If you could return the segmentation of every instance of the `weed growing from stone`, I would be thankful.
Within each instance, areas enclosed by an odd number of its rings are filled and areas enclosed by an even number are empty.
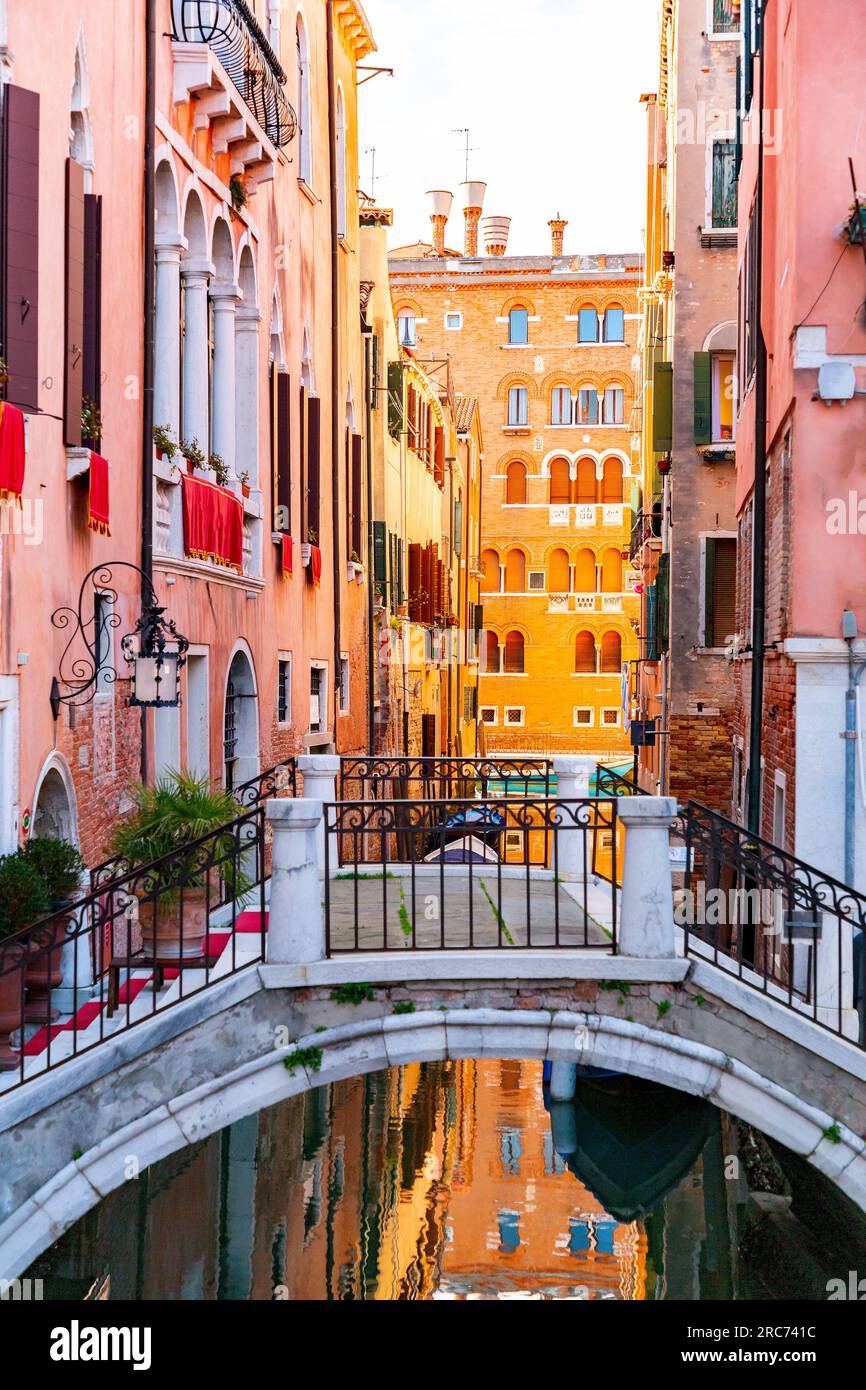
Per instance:
[[[393,1014],[398,1016],[415,1014],[416,1010],[416,1004],[412,1001],[401,1001],[394,1004],[393,1010]]]
[[[331,992],[331,1000],[336,1004],[358,1006],[364,1002],[372,1002],[375,998],[373,987],[366,983],[346,983],[338,986]]]
[[[662,1021],[670,1011],[672,1006],[670,1001],[664,1000],[657,1005],[657,1021]]]
[[[320,1072],[323,1060],[323,1053],[321,1049],[313,1046],[297,1049],[284,1059],[284,1065],[290,1075],[294,1076],[297,1069],[302,1067],[315,1073]]]

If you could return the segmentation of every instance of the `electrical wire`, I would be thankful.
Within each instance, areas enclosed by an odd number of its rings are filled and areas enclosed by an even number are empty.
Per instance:
[[[809,318],[831,283],[845,253],[850,248],[847,242],[843,247],[837,260],[834,265],[826,282],[808,311],[803,321],[795,326],[797,328],[807,326]]]

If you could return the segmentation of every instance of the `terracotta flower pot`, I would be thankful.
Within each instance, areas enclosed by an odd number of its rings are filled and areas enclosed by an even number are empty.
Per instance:
[[[250,485],[243,483],[241,485],[242,494],[244,498],[249,499],[251,494],[251,490]]]
[[[21,1009],[23,956],[15,968],[9,952],[2,961],[4,972],[0,977],[0,1072],[15,1070],[20,1066],[20,1054],[10,1046],[10,1035],[22,1027]]]
[[[194,959],[202,956],[207,925],[207,891],[203,888],[184,890],[182,920],[180,897],[169,900],[165,894],[159,900],[154,914],[154,900],[149,898],[139,901],[138,914],[144,952],[160,959]],[[218,899],[216,893],[211,889],[210,902],[212,909]]]
[[[28,994],[24,1017],[27,1022],[46,1024],[55,1020],[58,1016],[57,1011],[51,1008],[51,991],[62,984],[62,951],[72,914],[69,910],[47,925],[30,944],[31,959],[26,966],[26,984]]]

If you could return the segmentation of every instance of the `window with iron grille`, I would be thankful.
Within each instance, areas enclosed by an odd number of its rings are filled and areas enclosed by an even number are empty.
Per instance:
[[[525,710],[521,707],[506,707],[505,712],[505,722],[506,726],[517,727],[523,727],[525,720]]]
[[[277,715],[279,724],[287,724],[291,722],[292,713],[291,698],[292,672],[291,656],[279,657],[278,664],[278,690]]]
[[[226,788],[231,791],[235,786],[234,769],[236,761],[237,741],[237,699],[233,683],[229,682],[227,687],[224,718],[224,759]]]
[[[496,726],[498,722],[498,708],[487,706],[480,709],[480,722],[485,725],[490,726]]]
[[[348,714],[350,706],[350,668],[348,655],[342,654],[340,661],[340,678],[339,693],[340,713],[344,715]]]
[[[476,686],[465,686],[463,692],[463,716],[464,722],[469,722],[477,718],[478,700],[478,691]]]

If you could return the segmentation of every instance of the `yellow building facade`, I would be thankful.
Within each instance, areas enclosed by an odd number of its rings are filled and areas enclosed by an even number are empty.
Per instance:
[[[545,754],[574,751],[620,761],[631,752],[622,707],[622,666],[637,658],[638,581],[629,564],[629,545],[637,497],[638,463],[632,440],[641,260],[638,255],[569,257],[562,254],[563,222],[554,221],[552,255],[516,258],[488,238],[488,254],[457,256],[418,244],[390,256],[391,285],[400,336],[420,357],[447,363],[462,387],[477,396],[485,426],[484,491],[481,546],[473,562],[480,574],[483,609],[479,718],[485,750]],[[474,249],[467,215],[467,253]]]

